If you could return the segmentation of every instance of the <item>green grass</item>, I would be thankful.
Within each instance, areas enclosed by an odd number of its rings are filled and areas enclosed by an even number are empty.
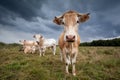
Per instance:
[[[38,52],[34,54],[24,54],[23,52],[19,52],[20,45],[13,45],[15,46],[9,45],[5,46],[3,43],[4,47],[0,46],[0,80],[119,80],[120,78],[120,47],[79,47],[79,53],[77,57],[77,61],[76,66],[77,74],[76,76],[72,76],[72,74],[65,74],[65,64],[60,61],[59,49],[57,46],[57,51],[55,56],[53,56],[52,52],[49,50],[46,51],[45,56],[39,57],[39,53]],[[69,70],[71,70],[71,65],[70,68]]]

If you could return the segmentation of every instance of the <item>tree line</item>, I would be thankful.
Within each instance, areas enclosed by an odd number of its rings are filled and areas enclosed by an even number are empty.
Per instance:
[[[92,42],[88,42],[80,43],[80,46],[120,46],[120,38],[114,38],[116,39],[106,40],[93,40]],[[21,46],[19,44],[15,43],[8,44],[1,42],[0,43],[0,48],[6,46]]]
[[[80,46],[120,46],[120,38],[114,38],[116,39],[106,40],[94,40],[91,42],[85,42],[80,44]]]

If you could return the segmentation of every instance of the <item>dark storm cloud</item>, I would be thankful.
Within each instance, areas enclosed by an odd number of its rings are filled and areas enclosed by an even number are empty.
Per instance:
[[[97,1],[93,0],[92,1],[92,5],[94,6],[93,9],[94,10],[98,12],[111,10],[114,9],[114,8],[119,6],[120,2],[119,0],[95,0]]]
[[[41,14],[42,14],[42,12],[38,14],[37,11],[40,7],[41,9],[42,4],[46,1],[44,0],[45,1],[41,0],[11,0],[13,1],[7,0],[1,0],[0,2],[0,6],[3,7],[8,10],[14,12],[14,13],[19,15],[19,16],[24,18],[28,20],[32,18],[33,17],[35,17]]]
[[[33,34],[42,34],[46,37],[49,38],[54,37],[52,38],[58,39],[59,34],[60,34],[63,29],[63,27],[57,25],[52,22],[54,17],[57,16],[58,16],[69,10],[75,10],[81,13],[87,13],[87,12],[91,13],[90,18],[87,22],[80,24],[79,28],[79,32],[81,37],[81,41],[90,41],[94,39],[100,39],[105,38],[116,37],[120,35],[120,9],[120,0],[0,0],[0,41],[10,42],[14,42],[15,40],[24,39],[32,39]],[[7,41],[5,37],[3,36],[9,36],[14,37]]]

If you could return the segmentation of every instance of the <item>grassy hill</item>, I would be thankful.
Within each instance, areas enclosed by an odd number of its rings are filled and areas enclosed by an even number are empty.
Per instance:
[[[70,74],[69,75],[65,74],[65,65],[60,60],[59,50],[57,46],[57,51],[55,56],[54,57],[50,50],[47,50],[45,56],[39,57],[39,56],[38,52],[34,54],[24,54],[23,52],[19,52],[19,50],[20,46],[16,44],[8,44],[0,43],[0,80],[119,80],[120,78],[120,47],[79,47],[79,54],[78,54],[76,66],[77,74],[75,77]],[[71,68],[70,66],[70,70],[71,72]]]

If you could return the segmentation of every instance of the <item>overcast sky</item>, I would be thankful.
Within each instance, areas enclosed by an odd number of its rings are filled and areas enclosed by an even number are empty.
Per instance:
[[[120,0],[0,0],[0,42],[4,42],[11,43],[17,42],[20,40],[26,39],[27,40],[33,40],[33,37],[31,37],[35,34],[41,34],[47,38],[55,38],[57,41],[60,34],[63,30],[63,28],[62,26],[58,26],[52,22],[55,16],[58,16],[69,10],[74,10],[81,13],[87,13],[87,12],[91,13],[90,18],[87,22],[80,24],[79,29],[79,33],[81,37],[81,42],[91,41],[97,39],[102,39],[107,38],[118,37],[120,34]]]

